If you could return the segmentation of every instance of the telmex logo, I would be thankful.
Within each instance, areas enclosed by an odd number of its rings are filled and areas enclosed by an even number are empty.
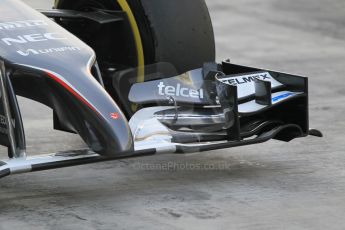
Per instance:
[[[58,33],[47,33],[43,34],[35,34],[23,35],[12,38],[2,38],[2,41],[9,46],[10,46],[13,44],[22,44],[34,42],[38,42],[50,40],[56,40],[67,39],[67,38],[62,36]]]
[[[255,82],[256,79],[260,80],[264,80],[268,81],[272,79],[268,73],[263,73],[261,74],[256,74],[243,76],[227,78],[219,79],[221,82],[226,83],[230,85],[236,86],[239,85],[248,83]]]
[[[168,86],[164,85],[164,82],[160,82],[158,86],[158,91],[159,95],[164,96],[173,96],[191,98],[198,98],[202,99],[204,98],[204,94],[203,89],[198,90],[186,88],[187,87],[181,87],[181,84],[177,83],[176,87],[172,86]]]
[[[20,28],[32,27],[39,26],[44,26],[49,24],[43,20],[27,20],[23,21],[18,21],[10,22],[0,23],[0,30],[10,30]]]

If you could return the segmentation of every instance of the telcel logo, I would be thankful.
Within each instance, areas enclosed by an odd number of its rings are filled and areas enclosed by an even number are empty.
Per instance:
[[[33,34],[18,36],[14,38],[2,38],[2,41],[9,46],[10,46],[13,44],[22,44],[34,42],[38,42],[50,40],[57,40],[66,39],[68,38],[64,37],[57,33],[47,33],[43,34]]]
[[[173,96],[191,98],[198,98],[202,99],[204,98],[204,94],[203,89],[198,90],[181,87],[181,84],[177,83],[176,87],[172,86],[168,86],[164,85],[164,82],[160,82],[158,86],[159,92],[158,90],[159,95],[164,96]]]

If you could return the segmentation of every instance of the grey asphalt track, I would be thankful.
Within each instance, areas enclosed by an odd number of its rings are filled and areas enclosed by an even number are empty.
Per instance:
[[[0,229],[199,229],[344,229],[345,223],[345,85],[344,81],[345,63],[345,0],[294,0],[290,1],[274,0],[208,0],[216,35],[218,60],[228,57],[235,63],[285,71],[310,77],[310,112],[311,126],[323,130],[325,138],[310,137],[294,141],[288,144],[274,141],[259,145],[183,156],[168,155],[105,163],[8,177],[0,180]],[[78,137],[52,130],[51,111],[43,106],[20,98],[26,131],[28,135],[29,152],[40,153],[80,147],[84,145]],[[50,1],[36,0],[26,0],[35,7],[42,8],[50,6]],[[158,169],[168,163],[169,170]],[[200,166],[205,169],[195,169]]]

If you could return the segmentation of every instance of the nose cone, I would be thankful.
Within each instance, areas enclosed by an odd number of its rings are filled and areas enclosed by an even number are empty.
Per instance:
[[[54,102],[52,106],[60,120],[69,124],[82,138],[92,150],[102,155],[111,156],[125,155],[134,152],[134,145],[132,136],[127,119],[114,101],[101,85],[96,81],[94,77],[86,72],[76,72],[73,74],[69,74],[62,76],[55,73],[47,72],[47,76],[52,80],[53,86],[51,97]]]

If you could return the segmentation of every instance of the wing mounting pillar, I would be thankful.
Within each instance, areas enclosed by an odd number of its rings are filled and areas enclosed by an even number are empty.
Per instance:
[[[22,119],[17,99],[12,86],[10,79],[10,72],[6,70],[6,66],[4,61],[0,59],[0,144],[8,147],[8,154],[10,158],[16,158],[25,157],[26,153],[26,144],[24,131]]]

